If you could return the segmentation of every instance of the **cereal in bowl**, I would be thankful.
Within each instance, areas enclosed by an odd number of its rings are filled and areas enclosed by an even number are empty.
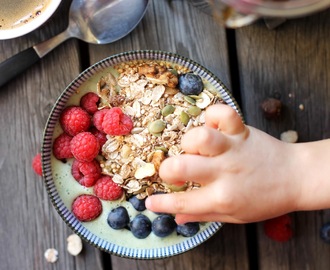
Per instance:
[[[79,90],[76,97],[71,98],[61,115],[53,136],[53,169],[56,173],[56,186],[65,204],[71,206],[71,210],[77,219],[85,224],[88,229],[97,231],[101,235],[113,241],[114,237],[108,230],[120,230],[130,239],[125,232],[130,231],[134,238],[141,239],[149,237],[168,237],[176,232],[175,236],[188,237],[192,236],[200,230],[200,224],[195,223],[177,226],[172,215],[152,213],[145,208],[144,201],[147,196],[159,193],[184,192],[199,187],[198,183],[188,182],[179,187],[164,183],[158,173],[161,162],[168,157],[182,154],[181,139],[188,130],[205,124],[205,109],[209,106],[223,101],[219,95],[198,75],[181,66],[162,61],[137,60],[120,64],[104,71]]]
[[[200,77],[183,69],[174,69],[161,62],[150,62],[144,62],[127,64],[118,66],[119,75],[117,79],[111,73],[101,79],[97,85],[97,91],[101,99],[100,110],[111,110],[121,108],[122,112],[132,120],[133,126],[128,134],[120,136],[107,135],[107,140],[102,149],[102,155],[105,159],[101,161],[102,173],[112,176],[115,182],[124,188],[128,196],[137,194],[138,198],[142,199],[156,192],[172,192],[175,187],[167,186],[159,177],[158,172],[160,164],[166,157],[181,154],[182,150],[180,145],[182,135],[195,126],[199,126],[205,124],[205,108],[214,103],[221,102],[218,96],[205,89]],[[187,183],[181,190],[191,189],[199,185],[195,183]],[[189,87],[193,89],[187,95],[183,94]]]

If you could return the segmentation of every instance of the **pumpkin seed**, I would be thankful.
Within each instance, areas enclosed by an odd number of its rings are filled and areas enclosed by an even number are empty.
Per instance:
[[[189,96],[184,96],[184,100],[193,105],[197,104],[196,103],[196,100]]]
[[[185,112],[183,110],[180,115],[180,121],[186,126],[188,123],[190,119],[189,115]]]
[[[196,117],[196,116],[200,115],[202,110],[198,107],[196,106],[190,106],[187,111],[187,113],[191,115],[192,116]]]
[[[159,120],[156,120],[150,123],[148,127],[149,132],[153,134],[161,133],[165,128],[166,127],[166,123],[162,120],[158,119]]]
[[[202,98],[198,95],[190,95],[188,96],[195,100],[198,100]]]
[[[171,114],[175,111],[175,107],[171,105],[168,105],[164,107],[161,112],[164,117],[165,117]]]

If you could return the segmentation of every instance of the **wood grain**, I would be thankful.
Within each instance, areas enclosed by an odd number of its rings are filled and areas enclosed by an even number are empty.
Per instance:
[[[237,30],[236,35],[239,73],[244,114],[248,124],[256,127],[278,138],[282,132],[292,129],[298,132],[300,142],[319,140],[330,137],[330,90],[329,86],[330,80],[330,37],[326,25],[330,25],[330,10],[309,17],[288,21],[275,30],[270,31],[261,23]],[[295,234],[293,240],[284,244],[277,243],[265,237],[262,227],[262,223],[258,223],[259,255],[259,263],[260,269],[328,269],[330,262],[330,246],[323,243],[319,237],[319,231],[323,223],[330,220],[330,210],[291,214],[294,221],[293,227]],[[275,121],[266,120],[259,106],[263,100],[271,96],[276,96],[280,98],[284,107],[281,118]]]
[[[100,252],[94,248],[85,245],[85,255],[75,258],[66,251],[66,237],[72,233],[54,209],[49,199],[41,178],[34,173],[31,165],[33,156],[40,151],[43,130],[49,113],[54,103],[67,84],[73,80],[80,71],[80,62],[78,56],[78,42],[72,40],[62,45],[35,65],[2,88],[0,92],[1,135],[0,154],[1,181],[0,218],[0,258],[1,264],[0,269],[33,269],[37,270],[56,269],[101,269]],[[23,37],[11,40],[1,41],[0,46],[0,61],[4,60],[18,52],[63,30],[65,26],[61,13],[67,13],[69,2],[63,3],[56,15],[45,25],[37,31]],[[49,248],[56,248],[59,252],[59,261],[54,265],[47,262],[44,257],[44,252]]]
[[[183,254],[163,260],[145,261],[119,258],[102,252],[85,242],[83,253],[76,257],[70,256],[66,250],[66,237],[72,233],[54,209],[49,199],[41,178],[34,173],[31,166],[32,157],[40,150],[43,130],[49,113],[56,99],[66,86],[86,67],[110,55],[125,51],[139,49],[149,49],[171,51],[190,58],[203,65],[220,78],[229,89],[236,87],[235,92],[242,101],[242,107],[246,122],[278,138],[281,133],[289,129],[298,130],[300,142],[317,140],[330,137],[330,63],[330,10],[301,19],[289,20],[275,30],[268,30],[263,21],[234,31],[228,31],[214,21],[202,0],[152,0],[147,13],[136,29],[123,39],[108,45],[88,45],[76,40],[69,40],[24,73],[0,89],[0,182],[1,186],[0,207],[0,269],[111,269],[116,270],[147,269],[192,269],[196,270],[219,269],[307,269],[328,270],[330,263],[330,246],[323,243],[319,238],[319,230],[322,224],[330,221],[330,210],[293,213],[295,237],[286,244],[275,243],[264,235],[261,222],[250,226],[226,224],[217,234],[196,248]],[[39,29],[30,34],[16,39],[0,41],[0,62],[17,53],[64,30],[66,26],[70,1],[63,1],[55,16]],[[259,106],[265,98],[274,95],[281,98],[284,108],[281,118],[275,121],[265,120]],[[44,250],[53,247],[59,251],[59,261],[53,265],[44,260]],[[255,225],[258,233],[253,231]]]
[[[90,46],[90,58],[92,63],[113,54],[125,51],[139,49],[145,49],[162,50],[174,52],[190,58],[206,67],[215,74],[230,88],[230,83],[229,79],[226,36],[225,29],[220,26],[208,15],[186,1],[159,1],[152,1],[146,15],[139,26],[130,35],[115,43],[101,46],[93,45]],[[112,256],[112,269],[199,269],[248,269],[248,261],[245,237],[245,230],[244,226],[239,226],[225,225],[226,228],[222,230],[204,244],[185,254],[164,260],[150,261],[136,261]],[[237,245],[232,245],[233,241],[241,243]]]

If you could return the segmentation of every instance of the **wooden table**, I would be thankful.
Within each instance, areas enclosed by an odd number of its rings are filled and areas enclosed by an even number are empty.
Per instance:
[[[260,129],[278,138],[282,132],[291,129],[298,131],[300,142],[330,138],[330,10],[307,17],[288,21],[274,30],[269,30],[262,21],[237,30],[226,29],[220,25],[199,5],[192,5],[189,1],[177,0],[152,0],[143,20],[133,32],[121,40],[108,45],[88,45],[77,40],[68,41],[0,90],[1,135],[0,164],[1,171],[0,224],[0,269],[121,269],[192,269],[196,270],[231,269],[330,269],[330,247],[319,239],[319,230],[322,224],[330,221],[330,210],[298,213],[293,213],[295,237],[287,243],[277,243],[264,236],[261,223],[242,225],[227,224],[213,237],[193,250],[181,255],[162,260],[142,261],[121,258],[104,253],[84,242],[84,251],[77,257],[71,256],[66,250],[66,238],[71,232],[54,209],[47,195],[42,179],[33,172],[31,165],[32,158],[40,149],[45,122],[53,104],[64,88],[84,69],[106,56],[133,49],[157,49],[175,52],[199,62],[213,72],[226,84],[240,104],[247,123]],[[17,53],[64,30],[67,24],[63,19],[68,12],[70,1],[64,1],[57,13],[41,28],[26,36],[10,40],[0,41],[0,62]],[[266,98],[275,95],[282,100],[284,107],[281,119],[274,121],[266,120],[260,109],[260,103]],[[59,251],[59,259],[54,265],[46,262],[43,251],[52,247]]]

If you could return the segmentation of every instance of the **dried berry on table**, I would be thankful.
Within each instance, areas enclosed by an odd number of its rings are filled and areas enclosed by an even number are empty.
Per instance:
[[[279,99],[273,98],[266,98],[261,104],[261,108],[263,112],[265,117],[268,119],[272,119],[276,118],[280,116],[282,107],[282,103]]]
[[[35,173],[39,175],[40,176],[42,176],[42,166],[41,157],[41,153],[39,153],[33,158],[32,163],[32,167]]]
[[[328,244],[330,244],[330,222],[329,222],[327,223],[326,223],[321,227],[320,232],[320,236],[323,241]]]
[[[293,237],[292,222],[292,221],[291,217],[287,214],[267,220],[263,223],[264,229],[265,234],[271,239],[280,242],[285,242],[289,240]]]

